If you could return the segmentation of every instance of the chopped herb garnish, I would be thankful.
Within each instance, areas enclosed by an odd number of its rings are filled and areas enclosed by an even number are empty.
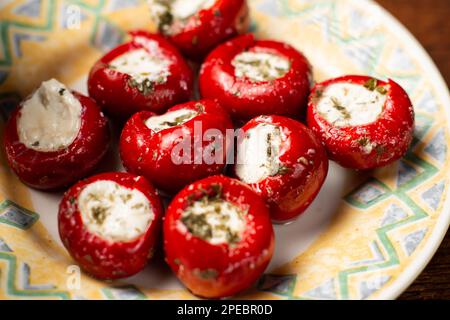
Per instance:
[[[221,16],[221,11],[219,9],[215,9],[214,12],[214,16],[219,17]]]
[[[92,208],[92,216],[95,222],[95,223],[100,225],[103,224],[104,220],[105,220],[107,211],[109,209],[102,207],[96,207]]]
[[[363,137],[359,139],[358,138],[357,143],[360,145],[364,147],[368,145],[370,142],[368,138],[367,137]]]
[[[34,141],[36,142],[32,143],[33,148],[34,147],[38,147],[40,144],[40,142],[38,141]]]
[[[197,269],[198,271],[196,272],[200,278],[205,279],[213,279],[217,278],[218,274],[218,271],[214,269],[199,270]]]
[[[67,90],[65,88],[61,88],[59,91],[59,95],[62,96],[65,94],[63,93]]]
[[[378,86],[376,89],[380,94],[385,95],[387,94],[387,90],[386,88],[382,86]]]
[[[278,175],[284,175],[289,173],[292,172],[292,168],[288,167],[283,165],[282,167],[281,165],[277,173],[275,174]]]
[[[171,126],[169,127],[177,126],[184,123],[184,122],[188,120],[192,117],[192,113],[187,113],[187,114],[179,116],[174,119],[174,121],[166,121],[161,123],[161,125],[166,126]]]
[[[340,103],[335,97],[331,97],[331,100],[333,104],[333,107],[339,111],[345,119],[349,119],[351,116],[345,107],[343,107]]]
[[[374,91],[376,89],[378,82],[378,80],[373,78],[368,79],[364,85],[364,87],[371,91]]]
[[[203,113],[204,111],[204,105],[200,103],[196,103],[195,105],[196,109],[197,107],[198,113]]]
[[[130,88],[135,88],[141,93],[146,96],[147,95],[153,92],[154,88],[154,83],[148,79],[146,79],[142,82],[140,83],[135,80],[136,79],[131,78],[128,80],[128,84]]]
[[[376,145],[375,151],[376,149],[377,156],[381,156],[386,152],[386,148],[384,146],[380,145],[378,145],[377,147]]]

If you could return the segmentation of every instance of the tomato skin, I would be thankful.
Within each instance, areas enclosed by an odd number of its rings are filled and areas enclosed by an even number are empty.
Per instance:
[[[142,270],[152,256],[159,231],[163,214],[163,210],[157,192],[145,178],[126,173],[105,173],[88,178],[77,183],[66,192],[59,206],[58,223],[60,238],[72,257],[85,272],[99,279],[110,280],[128,277],[133,275]],[[89,232],[83,223],[77,200],[80,193],[86,186],[100,180],[108,180],[113,181],[126,188],[139,190],[147,197],[153,209],[154,217],[146,232],[135,240],[128,242],[112,242]]]
[[[207,298],[220,298],[232,296],[252,285],[265,270],[273,254],[274,244],[274,234],[267,208],[263,200],[250,188],[237,180],[222,176],[214,176],[196,182],[182,190],[173,200],[169,206],[163,225],[164,245],[166,261],[177,276],[190,291],[199,296]],[[241,240],[233,247],[226,244],[213,245],[189,233],[182,233],[177,226],[180,221],[181,214],[192,201],[201,197],[205,189],[208,193],[214,185],[220,185],[222,189],[221,198],[247,210],[247,227]],[[214,277],[201,277],[201,271],[214,270]]]
[[[307,114],[307,122],[309,127],[320,137],[328,152],[330,159],[335,161],[344,167],[361,170],[368,170],[386,166],[399,159],[406,153],[413,139],[414,125],[414,110],[411,102],[406,92],[398,84],[391,80],[385,82],[377,79],[377,85],[387,88],[387,99],[384,111],[376,121],[365,125],[356,126],[338,127],[333,126],[317,112],[314,100],[317,94],[329,85],[341,82],[346,82],[363,86],[372,78],[366,76],[346,76],[329,80],[318,84],[314,87],[310,96]],[[369,140],[373,145],[371,152],[364,151],[364,145]]]
[[[80,101],[82,108],[80,132],[72,144],[68,147],[62,150],[54,152],[42,152],[31,149],[20,142],[18,133],[17,122],[22,107],[22,103],[13,111],[6,125],[4,135],[4,142],[6,157],[10,167],[23,182],[33,188],[45,190],[59,189],[75,182],[92,172],[103,158],[109,147],[111,138],[107,119],[93,100],[72,90],[73,95]]]
[[[283,167],[288,168],[287,172],[277,175],[268,177],[256,183],[247,184],[264,199],[269,207],[272,220],[277,223],[284,223],[292,220],[296,218],[305,211],[316,197],[320,190],[326,178],[328,171],[328,160],[326,152],[320,141],[309,128],[297,121],[283,116],[261,116],[251,120],[241,128],[243,137],[250,130],[261,124],[271,124],[279,127],[285,137],[282,142],[280,149],[280,154],[279,159]],[[236,164],[234,167],[234,175],[239,179],[236,172]]]
[[[232,123],[227,113],[218,103],[210,100],[201,100],[178,105],[168,110],[169,112],[181,109],[188,109],[200,112],[197,116],[181,125],[160,131],[155,132],[145,125],[145,121],[156,114],[148,112],[140,112],[131,117],[125,125],[121,135],[120,144],[120,153],[123,164],[127,171],[147,177],[159,189],[171,194],[175,193],[188,184],[208,176],[222,173],[225,166],[229,143],[224,139],[220,142],[222,153],[218,163],[207,164],[203,159],[197,158],[194,153],[197,148],[197,143],[205,150],[212,143],[204,139],[196,143],[195,133],[200,132],[202,137],[210,129],[217,130],[225,137],[226,129],[233,129]],[[172,160],[172,151],[182,144],[183,138],[191,148],[191,157],[179,165]],[[196,130],[196,123],[201,125],[201,131]]]
[[[234,120],[247,121],[254,117],[261,115],[283,115],[296,118],[300,117],[306,108],[308,95],[310,91],[311,69],[307,60],[302,54],[292,47],[280,42],[268,40],[256,40],[252,34],[247,34],[235,38],[217,47],[206,59],[201,68],[199,82],[201,94],[203,98],[217,99],[228,111]],[[252,51],[272,53],[282,56],[291,61],[291,68],[283,77],[269,81],[261,82],[252,82],[247,78],[236,78],[232,62],[235,56],[244,51]]]
[[[249,8],[246,0],[218,0],[211,8],[202,10],[189,19],[185,26],[172,34],[166,34],[166,37],[180,49],[185,55],[194,60],[200,60],[215,47],[222,42],[236,35],[241,34],[247,31],[250,23],[249,16]]]
[[[164,112],[172,105],[186,101],[190,99],[193,89],[193,75],[192,71],[184,59],[176,48],[160,35],[152,34],[142,31],[131,32],[132,40],[117,47],[108,53],[95,63],[90,72],[88,80],[88,89],[89,93],[106,112],[112,116],[126,120],[133,114],[139,111],[146,110],[158,113]],[[145,95],[136,88],[129,85],[130,75],[119,72],[108,68],[109,63],[118,57],[130,51],[140,48],[145,48],[144,41],[153,41],[157,43],[158,48],[162,55],[172,61],[169,67],[170,74],[167,78],[167,82],[160,84],[155,84],[151,93]]]

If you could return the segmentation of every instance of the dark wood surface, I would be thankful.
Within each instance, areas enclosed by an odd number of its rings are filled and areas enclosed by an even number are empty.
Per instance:
[[[378,0],[376,1],[393,14],[398,20],[402,22],[421,43],[431,56],[441,72],[448,85],[450,84],[450,0]],[[430,263],[408,290],[401,295],[400,299],[450,299],[450,232],[448,232],[442,244]]]

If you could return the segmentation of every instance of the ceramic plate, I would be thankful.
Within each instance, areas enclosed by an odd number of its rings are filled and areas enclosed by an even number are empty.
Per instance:
[[[245,299],[393,299],[408,287],[426,265],[438,247],[448,227],[450,219],[448,180],[450,176],[448,158],[450,101],[448,90],[436,68],[416,40],[393,18],[373,2],[366,0],[291,0],[250,0],[252,12],[252,30],[259,37],[285,41],[304,52],[314,67],[316,81],[344,74],[369,74],[376,77],[396,79],[408,92],[414,103],[416,114],[415,140],[405,158],[391,166],[368,173],[356,173],[332,164],[325,186],[310,208],[295,222],[286,226],[276,226],[276,251],[272,262],[264,275],[254,287],[238,297]],[[86,93],[86,73],[99,56],[125,39],[127,30],[138,28],[154,29],[145,2],[136,0],[46,1],[7,1],[0,1],[0,95],[3,117],[15,104],[18,97],[26,95],[43,80],[54,77]],[[165,265],[161,254],[143,271],[135,277],[118,282],[101,282],[81,274],[61,245],[57,232],[57,206],[61,195],[44,193],[28,189],[9,171],[2,154],[0,173],[0,299],[27,299],[176,299],[195,298],[181,286]],[[118,163],[113,151],[103,169],[110,170]]]

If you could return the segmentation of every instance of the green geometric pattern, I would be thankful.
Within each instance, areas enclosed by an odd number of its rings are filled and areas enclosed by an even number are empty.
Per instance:
[[[13,56],[21,57],[21,41],[44,41],[49,33],[53,31],[61,18],[66,14],[67,5],[74,5],[81,10],[81,19],[91,16],[94,22],[93,27],[90,33],[91,44],[95,47],[105,51],[113,47],[117,44],[121,42],[125,32],[108,19],[107,13],[123,8],[137,6],[142,4],[145,0],[125,0],[121,1],[113,0],[100,0],[93,5],[86,1],[36,0],[38,1],[29,1],[22,5],[20,10],[16,10],[15,14],[25,16],[28,18],[35,16],[40,17],[44,17],[44,23],[36,22],[36,19],[27,19],[27,23],[15,21],[11,21],[5,18],[0,20],[0,58],[0,77],[0,84],[6,80],[9,69],[12,66]],[[57,6],[63,2],[66,6]],[[61,7],[61,12],[56,11]]]
[[[427,213],[408,196],[407,192],[415,188],[436,174],[438,169],[414,153],[414,148],[432,127],[434,119],[430,112],[437,112],[435,98],[431,92],[427,92],[425,96],[415,105],[416,113],[416,128],[415,135],[411,148],[400,164],[401,168],[398,173],[398,183],[395,189],[389,188],[385,183],[373,177],[344,197],[344,201],[357,208],[365,210],[391,197],[395,197],[401,201],[412,211],[412,215],[398,221],[380,226],[376,231],[377,238],[376,242],[387,255],[382,259],[367,260],[366,264],[357,266],[353,265],[337,273],[337,281],[328,281],[322,286],[328,290],[321,288],[313,289],[315,297],[327,299],[333,297],[331,287],[337,282],[340,299],[349,299],[349,276],[374,270],[381,270],[399,264],[399,257],[388,235],[389,232],[427,217]],[[373,26],[364,26],[369,19],[366,11],[363,16],[355,10],[349,14],[352,20],[356,20],[351,33],[343,29],[338,12],[338,1],[296,1],[303,4],[302,10],[294,10],[289,0],[281,0],[275,1],[266,0],[258,2],[258,9],[268,15],[291,19],[297,19],[301,17],[302,24],[313,24],[319,26],[328,41],[338,44],[349,57],[358,64],[365,73],[382,79],[388,77],[397,81],[411,94],[416,90],[421,74],[404,75],[401,71],[410,68],[410,62],[405,52],[400,49],[396,50],[391,74],[378,74],[377,69],[378,65],[387,61],[381,61],[385,41],[384,34],[376,33],[364,34],[364,28],[373,30]],[[363,299],[368,297],[388,282],[391,278],[381,275],[378,279],[374,279],[375,285],[368,280],[360,284],[360,295]],[[260,288],[290,299],[311,298],[311,294],[306,293],[301,297],[292,297],[292,291],[280,292],[277,287],[273,290],[267,287],[266,281],[272,281],[276,275],[266,275],[260,284]],[[445,138],[428,148],[432,156],[442,163],[447,155]],[[415,242],[408,246],[408,256],[415,249],[427,230],[423,230],[417,235],[413,235],[407,240]],[[435,202],[429,206],[437,208],[441,197],[429,200]],[[400,65],[399,70],[394,69],[396,65]],[[291,282],[295,284],[295,279],[291,277]],[[327,295],[319,294],[327,291]]]
[[[102,289],[102,291],[105,297],[109,300],[144,300],[148,298],[139,290],[139,289],[132,285],[123,285],[125,286],[106,287]]]
[[[23,230],[27,230],[39,219],[39,215],[36,213],[26,209],[13,202],[9,200],[4,200],[0,205],[0,222]]]
[[[16,257],[11,249],[4,252],[0,246],[0,261],[6,262],[7,268],[0,269],[0,285],[4,282],[5,293],[10,296],[17,298],[44,298],[48,299],[50,298],[69,299],[70,297],[67,292],[57,291],[50,285],[42,285],[34,286],[30,285],[30,270],[28,264],[21,264],[21,269]],[[3,248],[10,247],[2,240],[4,245]],[[7,271],[4,273],[1,271]],[[20,283],[20,286],[17,284]]]

